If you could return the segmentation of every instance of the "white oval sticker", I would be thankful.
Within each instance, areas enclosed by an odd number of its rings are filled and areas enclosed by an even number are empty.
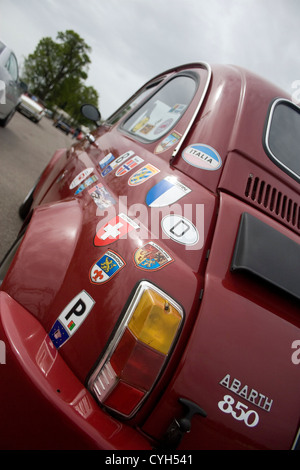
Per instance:
[[[185,161],[192,166],[201,169],[212,171],[218,170],[222,166],[222,161],[220,155],[211,147],[207,145],[203,144],[194,144],[189,146],[182,152],[182,156]]]
[[[197,228],[187,219],[180,215],[172,214],[165,216],[162,220],[161,225],[163,231],[168,237],[177,242],[186,245],[195,245],[199,240],[199,234]]]
[[[73,189],[74,188],[84,181],[94,170],[94,168],[88,168],[84,170],[75,177],[69,187],[69,189]]]

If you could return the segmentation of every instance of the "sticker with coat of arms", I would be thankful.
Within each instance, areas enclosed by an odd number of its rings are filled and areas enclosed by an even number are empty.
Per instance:
[[[129,178],[128,182],[129,186],[134,186],[139,185],[143,183],[147,180],[155,175],[161,171],[154,166],[150,164],[146,164],[146,165],[141,168],[141,169],[137,171]]]
[[[112,250],[108,250],[102,257],[95,262],[91,268],[90,273],[90,281],[94,284],[100,284],[105,283],[113,278],[126,264],[122,257]]]
[[[154,242],[151,241],[147,243],[142,247],[137,249],[133,257],[135,265],[139,268],[145,270],[155,271],[160,269],[164,267],[174,261],[173,259],[167,252]]]

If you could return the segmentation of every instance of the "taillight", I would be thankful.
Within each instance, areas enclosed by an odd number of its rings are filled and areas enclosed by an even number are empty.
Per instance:
[[[155,286],[146,281],[141,281],[126,311],[122,320],[98,365],[89,379],[88,386],[98,401],[104,406],[125,417],[132,417],[150,392],[166,364],[178,335],[183,319],[183,310],[175,301]]]

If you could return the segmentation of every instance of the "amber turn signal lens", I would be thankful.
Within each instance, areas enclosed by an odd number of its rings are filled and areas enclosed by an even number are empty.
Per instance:
[[[138,304],[128,324],[128,327],[138,340],[141,341],[154,349],[164,354],[168,354],[181,322],[182,317],[176,308],[168,303],[165,298],[155,291],[150,289],[144,291]]]

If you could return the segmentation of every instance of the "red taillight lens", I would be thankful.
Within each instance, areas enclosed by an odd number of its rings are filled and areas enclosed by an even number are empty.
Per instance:
[[[121,381],[119,381],[118,385],[113,390],[105,402],[105,406],[112,409],[117,412],[125,416],[131,415],[137,407],[141,400],[144,398],[145,392],[144,392]]]
[[[110,362],[117,375],[123,380],[146,391],[150,390],[160,371],[165,360],[165,356],[139,342],[131,333],[127,327],[116,349],[111,358]],[[121,350],[123,354],[120,356]]]

